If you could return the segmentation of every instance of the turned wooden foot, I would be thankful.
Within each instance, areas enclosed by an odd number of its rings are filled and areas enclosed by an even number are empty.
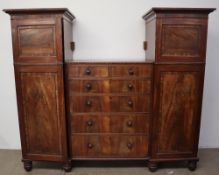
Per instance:
[[[158,167],[158,163],[157,162],[153,162],[149,161],[148,165],[148,169],[152,172],[155,172],[156,171]]]
[[[192,161],[188,161],[188,168],[191,172],[192,171],[196,170],[197,166],[197,160],[190,160]]]
[[[22,160],[23,162],[24,169],[27,171],[31,171],[32,169],[32,161],[26,160]]]
[[[71,161],[68,161],[64,163],[63,168],[65,172],[70,172],[72,168],[72,166]]]

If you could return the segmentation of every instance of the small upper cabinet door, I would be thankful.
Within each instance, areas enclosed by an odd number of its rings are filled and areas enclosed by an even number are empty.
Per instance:
[[[190,156],[196,157],[198,141],[198,137],[200,120],[201,111],[202,95],[203,86],[204,70],[204,65],[156,65],[155,82],[155,94],[154,121],[152,150],[153,158],[184,158]]]
[[[142,17],[146,20],[146,24],[147,49],[147,57],[150,59],[155,59],[155,63],[168,62],[197,62],[195,63],[205,62],[206,56],[207,29],[208,25],[208,15],[216,9],[212,8],[158,8],[154,7]]]
[[[60,161],[64,160],[66,153],[66,139],[64,103],[63,85],[62,74],[62,70],[61,66],[15,66],[17,89],[18,104],[20,125],[21,133],[21,137],[23,153],[24,158],[33,159]]]
[[[54,18],[45,17],[47,18],[43,18],[37,17],[39,18],[25,18],[21,20],[12,20],[13,34],[13,39],[14,59],[15,63],[27,63],[25,64],[31,63],[35,64],[36,63],[53,63],[62,62],[62,55],[61,22],[58,18],[52,17]]]
[[[157,61],[160,62],[170,61],[170,62],[174,61],[187,62],[201,62],[205,61],[206,45],[207,23],[207,18],[203,19],[177,18],[171,17],[173,18],[162,18],[157,20],[157,28],[158,32],[157,39]]]

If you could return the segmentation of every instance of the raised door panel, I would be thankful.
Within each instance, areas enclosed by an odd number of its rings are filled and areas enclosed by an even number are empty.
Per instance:
[[[54,56],[56,55],[55,42],[55,30],[54,26],[42,26],[38,25],[40,26],[31,26],[25,27],[27,26],[22,26],[18,27],[19,45],[19,56],[23,57],[26,56],[26,57],[37,56],[41,57],[44,56]]]
[[[203,87],[204,65],[168,65],[161,65],[156,67],[155,73],[156,77],[155,84],[156,82],[155,101],[155,110],[153,134],[155,138],[152,148],[154,150],[153,154],[154,158],[171,158],[172,156],[175,158],[180,158],[186,156],[196,156],[196,154],[198,143],[198,138],[200,119],[201,110],[202,92]]]
[[[62,76],[61,67],[56,67],[32,66],[27,66],[21,67],[17,66],[15,67],[16,73],[17,92],[18,98],[19,116],[23,150],[25,158],[35,157],[36,159],[55,160],[63,160],[66,153],[65,150],[66,145],[64,109],[64,105],[62,81]]]
[[[169,18],[167,19],[159,19],[157,23],[158,24],[157,51],[157,61],[160,62],[170,61],[191,62],[205,62],[206,43],[207,23],[207,19],[183,19]]]
[[[13,41],[14,55],[14,59],[15,63],[35,63],[33,64],[40,63],[53,63],[62,62],[63,57],[62,54],[62,27],[61,20],[58,18],[52,18],[47,17],[43,18],[39,18],[18,20],[12,20],[13,32]]]

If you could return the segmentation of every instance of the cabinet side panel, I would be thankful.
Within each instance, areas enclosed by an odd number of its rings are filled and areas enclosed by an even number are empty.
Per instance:
[[[64,18],[62,21],[63,22],[64,40],[64,51],[65,61],[68,60],[72,60],[73,58],[73,51],[72,49],[74,48],[71,48],[71,43],[73,39],[73,35],[72,30],[73,30],[73,26],[72,22]]]
[[[155,17],[153,17],[149,19],[146,22],[146,39],[147,43],[146,58],[151,60],[155,60],[155,50],[156,34],[156,21]]]

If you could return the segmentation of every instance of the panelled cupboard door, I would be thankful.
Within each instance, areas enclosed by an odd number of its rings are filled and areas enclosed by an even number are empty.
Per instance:
[[[23,155],[24,159],[44,160],[63,161],[65,160],[67,155],[66,144],[66,130],[64,104],[63,84],[63,80],[62,65],[58,66],[15,66],[15,72],[17,88],[17,95],[19,115],[19,120],[21,132],[21,139],[23,151]]]
[[[171,159],[171,158],[178,159],[176,158],[196,157],[198,147],[199,130],[201,110],[202,96],[203,87],[204,71],[204,64],[193,64],[188,65],[156,65],[155,70],[155,87],[154,110],[153,126],[152,149],[152,159],[164,159],[166,158]]]
[[[40,16],[33,18],[29,17],[24,18],[21,20],[12,20],[13,45],[14,61],[16,63],[23,63],[27,64],[33,63],[31,64],[44,63],[46,64],[51,63],[62,63],[63,59],[62,46],[62,26],[60,17],[55,18],[50,16]]]

